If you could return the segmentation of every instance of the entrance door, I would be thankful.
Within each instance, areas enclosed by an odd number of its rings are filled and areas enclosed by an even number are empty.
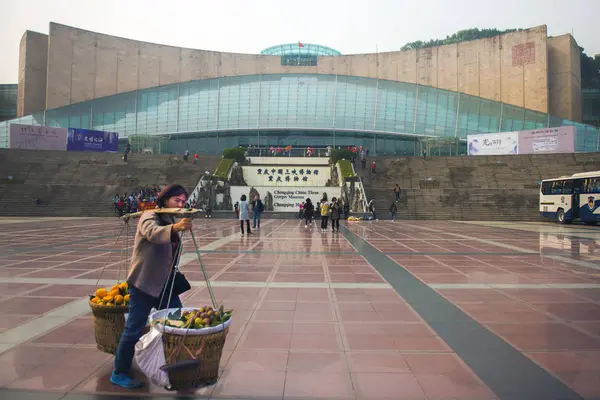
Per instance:
[[[572,181],[565,181],[565,193],[571,192],[572,187],[572,203],[571,201],[573,219],[577,219],[580,218],[580,193],[582,189],[583,184],[583,180],[576,180]]]

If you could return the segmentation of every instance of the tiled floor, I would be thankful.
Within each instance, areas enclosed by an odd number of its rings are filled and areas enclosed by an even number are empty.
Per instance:
[[[221,362],[222,374],[217,384],[196,390],[195,396],[208,398],[435,399],[504,399],[512,389],[516,398],[528,398],[509,371],[499,368],[493,337],[517,355],[514,371],[528,370],[540,373],[529,381],[528,393],[538,393],[544,385],[556,385],[567,398],[600,398],[600,264],[596,264],[595,244],[600,237],[600,230],[581,226],[566,227],[550,224],[427,222],[401,222],[345,223],[341,234],[321,233],[290,220],[267,220],[254,236],[239,236],[237,220],[197,221],[195,231],[217,298],[236,310]],[[95,219],[12,223],[0,236],[0,398],[21,395],[20,390],[48,394],[48,398],[77,398],[84,394],[174,396],[163,388],[149,385],[138,391],[123,390],[108,383],[113,357],[96,350],[91,313],[81,299],[94,290],[97,279],[104,287],[124,277],[130,250],[119,252],[127,242],[123,237],[114,245],[120,227],[117,220]],[[480,328],[481,349],[475,358],[460,345],[445,319],[428,311],[448,306]],[[190,239],[184,245],[186,264],[181,268],[195,287],[184,296],[184,305],[199,306],[210,302]],[[415,280],[400,291],[403,272]]]

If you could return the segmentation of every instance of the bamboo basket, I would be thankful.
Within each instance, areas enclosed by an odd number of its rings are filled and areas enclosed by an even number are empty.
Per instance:
[[[229,327],[228,326],[223,330],[219,332],[203,335],[189,335],[185,337],[179,334],[163,332],[162,338],[165,355],[165,359],[169,359],[176,350],[181,340],[184,340],[184,345],[193,353],[200,349],[203,337],[205,341],[203,350],[197,357],[201,362],[197,368],[187,369],[169,372],[169,378],[171,386],[173,390],[191,389],[201,386],[215,383],[218,379],[220,362]],[[175,357],[173,361],[179,361],[190,360],[191,356],[185,351],[180,351]]]
[[[89,301],[94,318],[95,336],[98,350],[111,354],[115,354],[122,334],[125,328],[125,315],[129,310],[129,306],[113,306],[99,305]]]

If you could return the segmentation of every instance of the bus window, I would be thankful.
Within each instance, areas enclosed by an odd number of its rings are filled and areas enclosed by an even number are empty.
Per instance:
[[[563,194],[563,191],[564,181],[553,181],[552,184],[552,194]]]
[[[585,180],[585,192],[588,193],[600,193],[600,178],[589,178]]]
[[[573,194],[573,181],[571,180],[567,181],[564,181],[563,194]]]
[[[542,194],[544,195],[548,195],[552,193],[552,182],[543,182],[542,185]]]

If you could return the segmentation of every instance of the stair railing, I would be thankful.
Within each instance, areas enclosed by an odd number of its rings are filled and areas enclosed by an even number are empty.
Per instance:
[[[363,210],[365,214],[368,212],[368,200],[364,186],[362,181],[362,177],[357,175],[358,177],[358,185],[361,195],[362,193],[361,199],[361,203]]]
[[[207,174],[202,174],[197,184],[188,199],[186,206],[188,206],[194,201],[197,203],[198,196],[200,191],[202,187],[202,183],[206,175]]]

